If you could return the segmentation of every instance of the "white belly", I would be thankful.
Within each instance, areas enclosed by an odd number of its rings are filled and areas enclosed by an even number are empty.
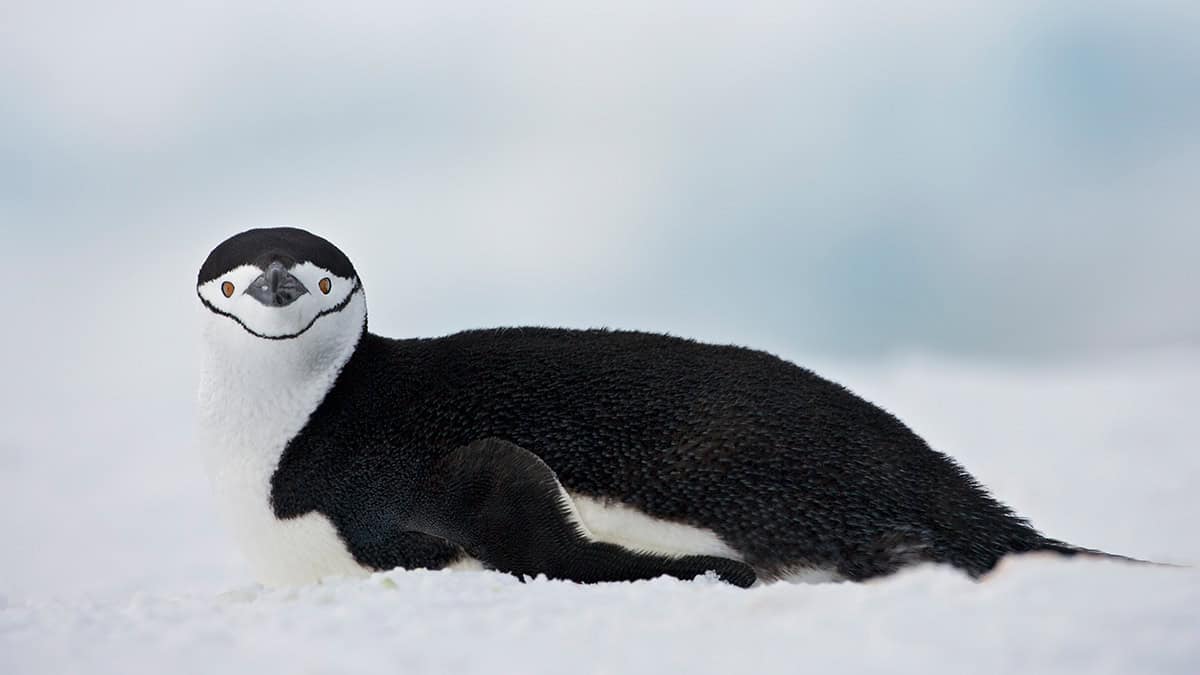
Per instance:
[[[741,560],[740,554],[726,544],[713,531],[651,517],[635,508],[616,501],[589,497],[568,492],[568,496],[574,504],[580,521],[593,539],[619,545],[634,550],[671,555],[711,555]]]
[[[629,549],[670,555],[707,555],[743,560],[743,556],[727,544],[714,531],[655,518],[635,508],[613,500],[599,499],[567,492],[574,506],[576,517],[592,539],[620,545]],[[779,580],[795,583],[823,583],[841,581],[841,577],[833,570],[801,565],[763,581]]]
[[[372,571],[356,562],[330,520],[323,515],[313,512],[300,517],[283,520],[276,518],[270,506],[268,484],[260,485],[235,480],[231,481],[214,481],[218,502],[225,518],[256,579],[267,586],[287,586],[307,584],[328,576],[366,576]]]

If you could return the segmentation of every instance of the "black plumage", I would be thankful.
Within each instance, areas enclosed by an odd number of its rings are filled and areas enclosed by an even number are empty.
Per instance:
[[[274,507],[281,518],[319,510],[335,523],[357,560],[372,567],[435,566],[455,554],[423,540],[433,557],[427,562],[413,551],[413,535],[402,528],[403,514],[429,510],[417,501],[441,499],[434,484],[438,464],[456,450],[482,439],[502,439],[543,459],[569,491],[619,501],[659,518],[713,530],[765,579],[806,567],[829,568],[854,581],[889,573],[907,563],[927,560],[953,564],[976,576],[987,571],[1005,554],[1057,547],[991,497],[951,459],[931,449],[894,416],[802,368],[762,352],[640,332],[517,328],[471,331],[435,339],[392,340],[367,333],[307,426],[287,447],[273,480]]]

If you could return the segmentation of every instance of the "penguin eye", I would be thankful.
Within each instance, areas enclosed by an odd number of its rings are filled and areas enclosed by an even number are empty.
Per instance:
[[[321,291],[325,294],[330,293],[331,289],[331,280],[327,277],[321,279],[318,284]]]
[[[232,296],[234,292],[234,286],[230,281],[226,281],[222,283],[221,288],[222,292],[227,299]]]

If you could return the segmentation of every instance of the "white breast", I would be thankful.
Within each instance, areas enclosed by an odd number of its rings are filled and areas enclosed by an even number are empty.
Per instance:
[[[315,513],[284,521],[275,517],[270,502],[270,482],[287,442],[303,428],[353,351],[365,318],[365,303],[360,292],[343,311],[360,317],[356,322],[319,320],[306,334],[291,340],[268,341],[252,336],[230,319],[206,311],[205,354],[200,393],[200,424],[206,462],[217,504],[258,580],[267,585],[290,585],[307,583],[328,575],[364,575],[370,572],[354,560],[329,519]]]

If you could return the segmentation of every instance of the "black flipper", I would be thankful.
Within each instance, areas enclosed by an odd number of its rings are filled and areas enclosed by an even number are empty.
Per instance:
[[[460,545],[473,556],[493,568],[520,576],[544,574],[548,577],[585,583],[647,579],[665,575],[688,580],[712,570],[724,581],[745,588],[756,582],[756,573],[746,563],[719,557],[695,555],[676,557],[632,551],[616,545],[590,540],[572,519],[571,510],[557,477],[547,464],[527,450],[504,440],[491,438],[476,441],[449,453],[436,465],[424,497],[417,502],[411,525],[416,529]]]

